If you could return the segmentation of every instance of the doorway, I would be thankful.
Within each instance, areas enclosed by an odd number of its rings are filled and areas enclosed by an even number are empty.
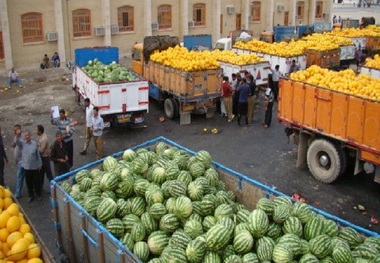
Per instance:
[[[236,14],[236,30],[241,30],[241,14]]]
[[[288,26],[289,24],[289,11],[285,11],[284,14],[284,26]]]

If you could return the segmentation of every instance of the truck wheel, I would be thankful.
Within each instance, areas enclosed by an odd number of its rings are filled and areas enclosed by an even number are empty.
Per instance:
[[[178,106],[176,102],[173,98],[167,98],[164,103],[164,110],[165,114],[168,119],[173,119],[178,116]]]
[[[328,184],[334,182],[338,178],[342,171],[342,158],[340,155],[339,151],[335,145],[327,140],[323,139],[315,139],[310,145],[307,152],[307,161],[310,172],[312,173],[315,179],[321,182]]]

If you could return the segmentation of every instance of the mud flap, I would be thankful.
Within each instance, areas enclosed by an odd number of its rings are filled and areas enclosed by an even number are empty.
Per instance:
[[[206,111],[206,118],[212,118],[214,116],[216,109],[216,107],[208,107]]]
[[[187,125],[191,124],[191,113],[189,112],[180,112],[180,125]]]
[[[374,180],[376,183],[380,183],[380,165],[377,165],[376,167]]]
[[[308,135],[304,133],[300,132],[299,134],[299,138],[297,156],[296,167],[302,169],[307,167],[307,160],[306,155],[307,157],[308,141]]]

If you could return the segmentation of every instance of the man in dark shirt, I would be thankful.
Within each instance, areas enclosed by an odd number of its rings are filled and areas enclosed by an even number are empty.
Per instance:
[[[243,78],[242,81],[242,85],[238,87],[239,96],[238,113],[238,117],[237,119],[239,127],[240,125],[241,118],[244,114],[245,117],[245,121],[247,126],[248,124],[248,118],[247,114],[248,106],[248,98],[251,94],[251,90],[246,78]]]
[[[3,138],[1,132],[1,126],[0,128],[0,184],[1,186],[5,186],[4,175],[4,167],[5,163],[8,163],[8,159],[4,148],[3,142]]]
[[[66,146],[64,141],[63,140],[63,136],[61,132],[57,131],[56,135],[56,139],[53,145],[52,146],[50,156],[52,162],[53,160],[54,166],[55,176],[58,176],[68,172],[70,168],[70,167],[68,163],[68,158]]]

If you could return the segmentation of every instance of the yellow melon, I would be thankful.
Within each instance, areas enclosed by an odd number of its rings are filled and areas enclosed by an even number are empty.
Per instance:
[[[29,245],[28,249],[27,258],[30,259],[35,258],[39,258],[41,255],[41,249],[39,245],[35,243],[33,243]]]
[[[7,209],[8,212],[13,216],[18,216],[20,211],[19,207],[16,203],[12,203]]]
[[[19,229],[21,225],[20,218],[17,216],[12,216],[8,219],[7,223],[6,228],[7,226],[8,231],[11,233],[15,231],[19,230]]]
[[[11,216],[11,214],[7,211],[3,211],[0,215],[0,229],[6,227],[7,222]]]
[[[18,231],[16,231],[12,233],[8,236],[6,243],[7,241],[8,247],[12,248],[11,247],[20,239],[23,238],[23,235]]]

